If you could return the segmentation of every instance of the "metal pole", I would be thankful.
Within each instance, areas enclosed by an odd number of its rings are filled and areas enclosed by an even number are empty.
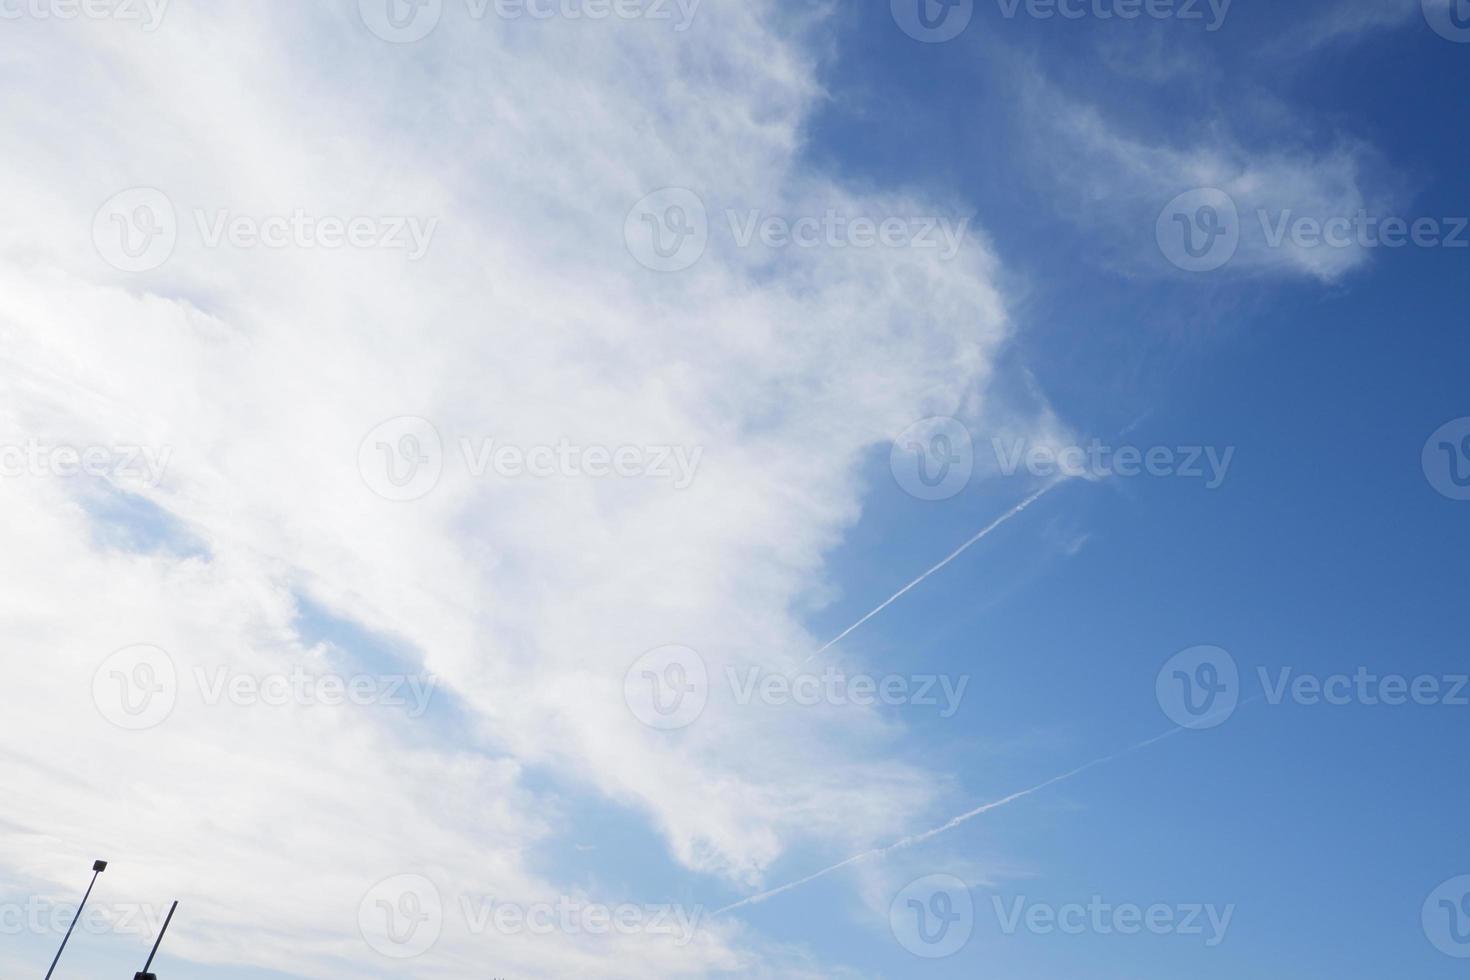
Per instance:
[[[147,961],[143,971],[135,976],[135,980],[139,977],[152,976],[149,972],[152,963],[156,955],[178,905],[177,899],[172,905]]]
[[[107,862],[99,860],[94,862],[93,868],[94,874],[80,905],[57,953],[46,975],[46,980],[50,979],[77,923],[99,875],[107,868]]]

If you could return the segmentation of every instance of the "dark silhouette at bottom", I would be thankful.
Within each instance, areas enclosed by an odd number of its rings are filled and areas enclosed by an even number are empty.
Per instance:
[[[59,949],[46,975],[46,980],[50,979],[80,917],[99,875],[107,869],[107,862],[102,860],[96,860],[93,866],[93,877],[70,925]]]
[[[151,966],[170,924],[178,905],[178,901],[174,901],[167,916],[142,972],[135,973],[134,980],[157,980],[156,975],[150,972]]]

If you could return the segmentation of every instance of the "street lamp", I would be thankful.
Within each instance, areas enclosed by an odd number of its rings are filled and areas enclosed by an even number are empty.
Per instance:
[[[107,862],[102,860],[94,861],[93,870],[94,874],[80,905],[46,976],[46,980],[50,979],[63,952],[87,901],[98,877],[107,867]]]
[[[174,901],[159,934],[143,971],[135,974],[134,980],[157,980],[156,976],[149,971],[174,914],[177,908],[178,902]]]

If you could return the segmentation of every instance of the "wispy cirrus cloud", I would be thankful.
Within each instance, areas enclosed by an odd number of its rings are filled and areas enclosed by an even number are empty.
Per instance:
[[[1277,105],[1245,129],[1298,130],[1268,145],[1239,137],[1230,118],[1205,102],[1194,115],[1203,122],[1184,133],[1156,131],[1108,113],[1105,102],[1095,105],[1063,92],[1034,72],[1024,94],[1028,117],[1038,123],[1027,136],[1051,205],[1085,231],[1099,260],[1131,276],[1177,275],[1179,269],[1335,281],[1370,261],[1376,225],[1393,214],[1402,196],[1372,145],[1344,133],[1308,140],[1288,108]],[[1294,233],[1303,218],[1318,230],[1316,239]]]
[[[1353,43],[1381,30],[1402,27],[1414,22],[1422,23],[1424,0],[1351,0],[1347,2],[1323,5],[1302,27],[1282,39],[1277,50],[1300,52],[1304,46],[1310,49],[1338,43]]]
[[[637,814],[665,842],[672,871],[750,887],[803,839],[850,846],[901,833],[944,783],[894,750],[898,729],[872,710],[754,710],[715,696],[698,722],[673,735],[644,726],[623,703],[623,673],[644,651],[674,642],[698,650],[712,673],[749,663],[794,665],[816,646],[800,616],[829,586],[825,558],[862,509],[861,461],[912,419],[974,403],[1011,331],[990,250],[973,237],[949,260],[917,248],[745,246],[719,229],[725,211],[883,219],[952,215],[952,205],[913,194],[857,191],[801,166],[798,153],[819,88],[799,29],[774,3],[705,5],[683,32],[657,22],[506,21],[446,3],[438,28],[416,44],[389,44],[364,27],[355,4],[245,11],[177,6],[144,40],[112,23],[21,22],[0,63],[11,81],[1,174],[14,191],[0,240],[0,374],[13,393],[3,439],[169,447],[167,474],[156,485],[119,481],[200,545],[151,551],[98,532],[80,478],[49,475],[0,483],[9,671],[31,679],[7,707],[8,724],[53,752],[46,769],[11,751],[0,757],[14,835],[0,843],[0,862],[42,887],[69,888],[78,847],[107,850],[116,890],[191,895],[189,924],[172,946],[185,957],[333,977],[392,971],[358,931],[374,883],[407,874],[432,881],[447,907],[440,940],[413,963],[416,975],[460,976],[486,965],[486,939],[453,912],[458,897],[487,893],[525,905],[571,893],[608,902],[648,898],[619,885],[593,896],[541,865],[563,801],[528,775],[546,772],[606,807]],[[658,934],[495,936],[493,969],[513,974],[798,975],[808,954],[776,947],[726,921],[677,946]],[[325,644],[302,625],[306,606],[320,607],[392,649],[397,670],[435,678],[439,694],[427,725],[381,706],[207,704],[195,679],[222,668],[248,675],[381,670],[377,652]],[[460,441],[486,437],[517,446],[683,446],[703,453],[691,485],[560,472],[541,478],[486,477],[465,466]],[[93,702],[94,683],[109,654],[140,643],[166,651],[180,679],[175,710],[153,728],[120,733]],[[696,194],[712,227],[704,256],[677,273],[640,266],[623,235],[634,202],[670,185]],[[443,474],[417,500],[386,501],[360,466],[365,436],[404,415],[432,421]],[[143,272],[121,272],[116,247],[157,243],[155,218],[170,224],[172,253]],[[412,217],[434,232],[420,260],[386,246],[385,220]],[[359,246],[331,246],[324,219],[372,219]],[[148,192],[119,213],[97,210],[131,187]],[[303,899],[283,909],[282,881]]]

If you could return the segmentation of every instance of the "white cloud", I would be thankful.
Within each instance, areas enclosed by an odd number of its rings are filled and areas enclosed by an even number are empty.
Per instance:
[[[1211,108],[1180,114],[1192,122],[1163,135],[1128,126],[1099,107],[1083,103],[1034,76],[1027,90],[1028,118],[1035,120],[1031,149],[1052,203],[1088,234],[1099,259],[1130,274],[1173,273],[1158,228],[1159,219],[1177,196],[1205,189],[1224,192],[1238,215],[1238,245],[1223,264],[1230,272],[1335,281],[1369,261],[1373,244],[1364,246],[1356,228],[1370,226],[1358,216],[1377,221],[1396,213],[1374,149],[1347,136],[1311,138],[1299,121],[1280,105],[1255,122],[1293,133],[1267,147],[1248,144],[1232,135],[1228,118]],[[1338,246],[1291,234],[1292,223],[1305,217],[1319,223],[1345,219],[1354,222],[1346,240],[1333,228]]]
[[[1308,19],[1298,30],[1290,32],[1277,49],[1282,53],[1299,56],[1303,48],[1314,48],[1336,43],[1357,41],[1380,30],[1400,27],[1412,21],[1419,21],[1422,27],[1422,0],[1348,0],[1320,6],[1321,14]]]
[[[687,33],[659,23],[470,21],[451,3],[437,32],[417,45],[384,45],[361,27],[353,4],[256,10],[172,7],[159,31],[142,37],[114,23],[21,22],[3,55],[11,109],[0,167],[14,210],[0,234],[0,373],[15,395],[0,425],[6,443],[37,435],[70,443],[168,446],[173,452],[163,485],[141,491],[208,545],[209,558],[121,553],[98,542],[73,479],[0,481],[7,630],[7,719],[49,763],[0,754],[13,834],[0,841],[0,866],[69,889],[79,852],[106,851],[117,893],[193,895],[174,950],[190,958],[348,977],[386,968],[356,936],[358,901],[378,878],[412,871],[444,890],[538,902],[570,890],[528,855],[553,839],[555,800],[524,786],[525,769],[539,767],[645,815],[682,868],[745,887],[806,838],[843,848],[902,833],[942,788],[942,776],[896,760],[893,725],[849,710],[746,711],[717,696],[697,724],[673,736],[642,727],[622,704],[622,672],[644,651],[671,642],[695,647],[710,664],[795,664],[813,645],[798,614],[830,589],[824,558],[860,513],[859,463],[870,449],[924,414],[955,411],[983,386],[1009,329],[987,247],[972,239],[952,262],[899,249],[738,250],[723,236],[685,273],[661,276],[633,263],[621,238],[627,208],[659,186],[689,186],[710,206],[782,213],[921,216],[953,213],[943,202],[849,190],[797,165],[803,124],[818,94],[809,55],[778,29],[779,4],[705,4]],[[295,593],[412,648],[463,704],[472,727],[451,739],[383,712],[180,706],[159,729],[129,736],[110,727],[90,702],[92,672],[116,648],[153,642],[180,665],[282,671],[329,655],[298,633]],[[494,970],[511,975],[775,973],[791,955],[726,922],[679,949],[655,937],[496,940]],[[704,448],[698,479],[684,492],[655,481],[473,478],[455,461],[459,435],[524,445],[653,443]],[[249,214],[414,215],[440,222],[425,260],[369,250],[207,249],[192,221],[195,208]],[[404,414],[431,418],[450,445],[439,488],[416,503],[392,504],[370,493],[357,469],[357,445],[380,421]],[[93,211],[131,185],[163,190],[180,216],[179,245],[162,269],[136,276],[110,271],[93,249]],[[485,943],[452,926],[414,975],[460,975],[486,967]]]

